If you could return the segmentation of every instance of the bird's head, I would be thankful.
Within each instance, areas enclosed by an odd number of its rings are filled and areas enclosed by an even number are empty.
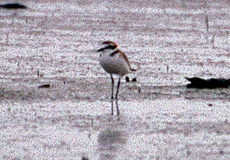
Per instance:
[[[99,52],[106,50],[113,50],[117,48],[118,46],[115,42],[109,41],[104,41],[102,44],[105,46],[96,51]]]

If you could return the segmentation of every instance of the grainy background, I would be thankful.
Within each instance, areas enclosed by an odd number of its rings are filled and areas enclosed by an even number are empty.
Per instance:
[[[187,81],[183,78],[197,76],[204,78],[230,78],[230,38],[229,34],[230,22],[230,1],[177,1],[170,0],[142,1],[76,1],[72,0],[60,1],[56,0],[48,1],[40,1],[24,0],[19,2],[29,6],[28,10],[10,10],[0,9],[0,118],[1,137],[0,146],[0,159],[80,159],[84,156],[92,159],[230,159],[230,144],[229,105],[230,93],[229,89],[200,90],[194,89],[186,89]],[[111,40],[117,42],[121,50],[128,54],[132,67],[138,69],[136,73],[128,75],[132,78],[136,77],[138,82],[133,84],[122,81],[119,103],[121,117],[110,116],[110,79],[100,66],[98,62],[98,55],[96,51],[103,40]],[[38,88],[38,85],[51,84],[50,88]],[[2,1],[6,3],[11,1]]]

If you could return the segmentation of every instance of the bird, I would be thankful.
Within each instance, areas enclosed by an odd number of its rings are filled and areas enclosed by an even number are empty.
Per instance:
[[[26,9],[28,8],[24,5],[17,3],[9,3],[1,5],[0,6],[1,8],[10,9]]]
[[[134,71],[136,71],[136,69],[131,68],[130,62],[129,61],[125,53],[120,50],[115,42],[111,41],[105,41],[101,44],[104,45],[104,46],[96,51],[100,53],[99,58],[99,62],[101,66],[110,76],[112,84],[111,93],[111,98],[113,101],[114,97],[114,93],[113,95],[114,89],[114,80],[113,76],[114,74],[119,76],[118,82],[117,85],[117,90],[115,96],[115,100],[119,99],[118,98],[119,89],[120,85],[121,78],[125,75]],[[117,106],[117,112],[119,115],[119,110]]]

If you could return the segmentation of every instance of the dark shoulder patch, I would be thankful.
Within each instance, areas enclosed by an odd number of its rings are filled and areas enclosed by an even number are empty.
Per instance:
[[[112,57],[117,54],[120,53],[120,50],[117,50],[113,52],[109,55]]]

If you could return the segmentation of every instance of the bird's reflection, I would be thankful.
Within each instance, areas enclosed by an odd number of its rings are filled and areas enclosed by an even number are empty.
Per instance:
[[[126,143],[129,136],[128,137],[129,133],[127,131],[127,127],[126,120],[128,119],[121,117],[114,117],[108,116],[108,119],[104,118],[103,126],[100,130],[97,139],[98,149],[99,155],[101,160],[106,160],[110,159],[111,160],[115,159],[119,159],[120,156],[125,154],[120,154],[126,150]]]
[[[100,133],[98,139],[99,149],[100,155],[100,159],[104,160],[111,159],[109,160],[116,159],[117,159],[117,156],[120,155],[120,151],[123,149],[125,145],[127,140],[127,136],[126,136],[125,132],[120,131],[116,130],[107,129]]]

